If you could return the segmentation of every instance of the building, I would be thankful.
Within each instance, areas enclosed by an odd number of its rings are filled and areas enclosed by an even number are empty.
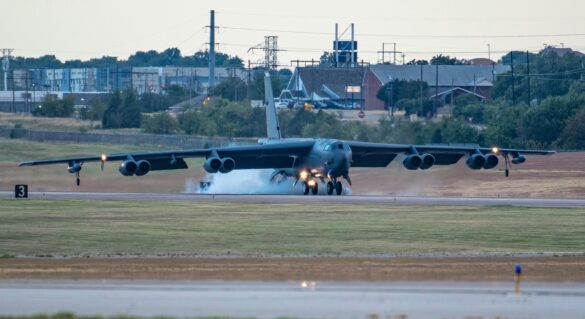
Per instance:
[[[190,88],[198,92],[206,92],[208,88],[209,73],[208,68],[200,67],[175,67],[171,66],[161,67],[136,67],[117,66],[110,68],[80,68],[11,70],[12,75],[9,79],[9,89],[28,91],[36,90],[41,91],[78,93],[87,92],[96,92],[107,93],[116,90],[123,90],[131,87],[140,94],[148,92],[162,93],[165,87],[171,85],[178,85],[185,88]],[[217,83],[232,76],[236,76],[244,79],[248,78],[245,70],[238,68],[216,68],[215,74]]]
[[[330,100],[341,104],[350,105],[363,105],[364,97],[362,88],[364,76],[365,68],[361,67],[345,68],[337,68],[329,67],[325,68],[317,67],[300,67],[295,69],[285,90],[291,94],[287,98],[303,100],[311,100],[315,101],[324,100]]]
[[[387,83],[393,80],[417,81],[421,80],[427,83],[428,87],[427,91],[422,93],[428,98],[432,97],[445,100],[445,97],[454,93],[460,94],[469,92],[481,99],[489,99],[497,75],[510,71],[510,66],[506,65],[498,64],[487,65],[483,64],[478,65],[371,65],[366,69],[363,82],[364,90],[364,103],[366,109],[375,110],[382,110],[386,108],[385,102],[377,98],[377,94],[380,88]]]
[[[340,106],[346,105],[360,106],[367,110],[383,110],[387,108],[384,101],[377,98],[379,89],[390,81],[395,80],[417,81],[421,80],[427,83],[427,90],[423,93],[425,98],[439,99],[449,104],[450,98],[462,94],[470,94],[476,96],[478,100],[489,99],[497,75],[510,71],[510,66],[492,63],[488,64],[478,60],[478,65],[390,65],[382,64],[351,68],[340,68],[302,67],[296,68],[288,84],[281,94],[281,98],[318,101],[327,100],[335,102]]]
[[[540,53],[544,55],[555,53],[560,57],[562,57],[568,54],[573,54],[578,57],[583,58],[581,57],[585,57],[585,54],[579,51],[572,50],[571,48],[563,48],[565,47],[560,48],[551,46],[548,46]]]

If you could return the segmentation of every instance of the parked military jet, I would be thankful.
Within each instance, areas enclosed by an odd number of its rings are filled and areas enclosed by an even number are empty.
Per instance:
[[[227,174],[233,170],[248,169],[274,169],[272,180],[280,176],[295,179],[294,185],[300,182],[304,185],[304,194],[318,194],[319,184],[326,185],[328,195],[343,193],[342,178],[351,186],[350,167],[387,167],[399,154],[404,154],[403,165],[408,170],[426,170],[436,165],[449,165],[457,163],[462,157],[467,157],[466,163],[469,168],[474,170],[495,168],[499,162],[498,154],[503,157],[507,177],[510,164],[520,164],[526,161],[525,155],[550,155],[555,151],[545,151],[506,149],[494,147],[465,146],[388,144],[328,139],[282,139],[275,108],[270,79],[267,72],[265,79],[265,91],[267,126],[267,139],[262,139],[258,145],[201,149],[179,150],[156,152],[141,152],[80,157],[24,162],[19,166],[29,166],[53,164],[68,164],[67,171],[76,175],[77,186],[80,182],[80,171],[86,162],[101,162],[102,166],[108,161],[121,161],[119,172],[125,176],[142,176],[154,171],[189,169],[184,158],[206,157],[203,167],[206,172]]]

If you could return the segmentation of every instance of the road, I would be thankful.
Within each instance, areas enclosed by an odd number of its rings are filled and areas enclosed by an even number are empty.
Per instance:
[[[163,315],[184,317],[213,316],[271,318],[279,317],[318,318],[364,318],[376,315],[381,318],[444,318],[482,317],[529,318],[585,318],[585,284],[544,284],[530,283],[525,285],[521,294],[517,295],[512,292],[512,283],[428,282],[406,283],[320,282],[210,282],[104,281],[2,281],[0,285],[0,313],[7,315],[25,315],[69,311],[82,315],[99,315],[108,316],[122,314],[145,316]]]
[[[299,195],[239,195],[181,194],[159,193],[118,193],[60,192],[31,192],[29,195],[31,199],[66,199],[89,200],[125,200],[138,201],[142,200],[165,201],[211,201],[241,203],[300,203],[323,204],[365,204],[410,205],[444,205],[467,206],[503,206],[548,207],[564,207],[585,208],[585,199],[526,198],[489,198],[455,197],[411,197],[350,195],[346,196],[328,196],[324,195],[316,196],[309,195],[305,196]],[[14,198],[14,192],[0,192],[0,198]]]

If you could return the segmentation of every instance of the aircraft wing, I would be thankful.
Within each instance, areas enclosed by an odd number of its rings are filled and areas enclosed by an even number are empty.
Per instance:
[[[530,150],[489,148],[471,145],[418,145],[396,144],[371,143],[367,142],[346,141],[352,151],[353,160],[352,167],[385,167],[400,154],[411,154],[414,152],[431,154],[435,157],[435,161],[434,165],[451,165],[457,163],[462,157],[478,152],[482,154],[493,154],[507,156],[514,158],[525,155],[550,155],[556,153],[553,151],[548,151]]]
[[[23,162],[18,166],[28,166],[45,165],[66,163],[70,166],[76,163],[79,164],[89,162],[124,161],[128,159],[132,159],[136,161],[145,160],[149,161],[151,165],[151,170],[163,170],[184,169],[188,168],[184,160],[186,158],[210,157],[216,154],[221,158],[230,157],[236,162],[236,169],[291,168],[296,158],[303,156],[308,153],[313,146],[314,141],[295,141],[269,144],[204,149],[182,150],[176,150],[156,152],[141,152],[110,154],[62,158],[45,160]]]

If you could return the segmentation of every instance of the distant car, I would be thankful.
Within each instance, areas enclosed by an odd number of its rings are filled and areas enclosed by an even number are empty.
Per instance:
[[[293,101],[292,108],[304,108],[305,104],[305,101],[300,100],[298,101]]]
[[[286,99],[275,99],[275,107],[278,109],[287,108],[290,102],[290,100]]]
[[[316,108],[328,108],[328,105],[323,101],[310,101],[311,104]]]

